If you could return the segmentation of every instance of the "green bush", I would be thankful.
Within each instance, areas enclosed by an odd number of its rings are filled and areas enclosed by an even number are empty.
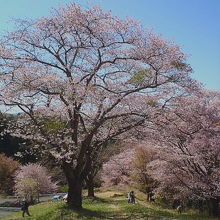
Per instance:
[[[68,191],[68,185],[63,185],[65,186],[61,186],[59,189],[59,192],[62,193],[67,193]]]

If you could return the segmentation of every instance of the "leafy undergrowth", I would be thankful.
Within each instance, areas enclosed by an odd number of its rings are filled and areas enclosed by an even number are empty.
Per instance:
[[[86,220],[101,219],[130,219],[134,220],[138,219],[153,220],[172,220],[176,219],[189,220],[203,220],[210,219],[214,220],[216,218],[212,218],[203,216],[199,216],[194,213],[189,213],[177,214],[176,211],[161,208],[155,204],[146,203],[142,195],[137,193],[137,200],[138,204],[133,205],[127,203],[126,193],[124,192],[112,190],[113,191],[98,192],[96,193],[97,197],[96,199],[84,199],[83,206],[83,210],[77,212],[70,210],[64,202],[47,202],[32,206],[30,208],[31,217],[25,217],[25,219],[36,220],[63,220],[82,219]],[[21,212],[19,212],[14,215],[3,218],[5,220],[17,220],[24,219]]]

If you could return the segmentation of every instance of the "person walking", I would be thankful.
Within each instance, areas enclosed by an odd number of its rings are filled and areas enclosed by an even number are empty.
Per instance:
[[[29,203],[25,200],[24,200],[21,208],[22,212],[23,210],[22,217],[24,217],[25,213],[29,216],[31,216],[29,212],[29,208],[28,210],[29,206]]]

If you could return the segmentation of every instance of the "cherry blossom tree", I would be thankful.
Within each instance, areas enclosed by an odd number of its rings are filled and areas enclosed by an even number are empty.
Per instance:
[[[192,90],[197,84],[190,78],[191,68],[186,62],[186,57],[179,47],[172,42],[161,39],[161,37],[143,29],[139,23],[130,19],[122,20],[117,17],[113,17],[110,12],[105,13],[98,7],[85,10],[76,4],[71,4],[56,11],[49,18],[42,18],[35,21],[19,21],[17,30],[7,35],[1,40],[0,53],[0,65],[1,81],[0,86],[1,102],[10,108],[15,107],[23,112],[17,122],[10,130],[14,135],[34,141],[41,152],[49,154],[60,164],[67,178],[69,189],[69,195],[67,201],[71,208],[82,208],[82,182],[90,170],[92,161],[97,157],[97,153],[109,142],[115,139],[126,138],[123,136],[133,129],[141,126],[151,118],[156,117],[156,109],[160,109],[167,103],[170,98]]]
[[[220,112],[219,93],[209,92],[200,97],[181,98],[173,104],[172,109],[160,118],[157,123],[156,132],[154,132],[154,139],[157,143],[158,159],[151,162],[148,168],[153,178],[159,182],[159,185],[155,192],[165,197],[183,200],[204,200],[209,202],[210,206],[210,213],[216,216],[220,215],[218,204],[220,199],[220,148],[219,144],[220,132],[219,121],[220,123]]]
[[[34,197],[37,198],[39,198],[39,193],[38,184],[35,179],[30,178],[26,177],[16,182],[15,187],[15,193],[16,195],[21,197],[33,204],[34,202]]]
[[[105,186],[125,185],[131,185],[132,181],[131,180],[131,176],[133,171],[133,167],[132,165],[134,158],[134,153],[135,153],[134,149],[130,149],[114,156],[107,162],[103,165],[102,175],[101,175],[104,187]]]
[[[46,168],[40,165],[34,164],[31,164],[23,166],[17,171],[15,178],[15,193],[18,195],[24,196],[25,198],[30,200],[33,201],[33,197],[36,195],[39,201],[39,194],[42,193],[49,193],[53,192],[57,189],[57,185],[51,181],[51,177],[50,177]]]

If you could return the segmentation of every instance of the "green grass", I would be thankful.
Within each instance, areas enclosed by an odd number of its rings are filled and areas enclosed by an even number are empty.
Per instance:
[[[72,220],[76,219],[83,220],[106,219],[129,219],[134,220],[138,219],[153,220],[173,220],[177,219],[188,220],[213,220],[217,218],[215,218],[200,216],[195,213],[185,213],[179,214],[174,210],[164,209],[155,204],[151,204],[144,201],[144,195],[140,193],[136,192],[138,204],[134,205],[127,203],[126,192],[111,190],[113,191],[106,191],[104,192],[100,191],[96,193],[97,197],[95,200],[89,199],[84,199],[83,204],[83,210],[77,212],[70,210],[64,202],[47,202],[32,206],[30,208],[31,217],[26,217],[24,219],[36,220]],[[22,213],[19,212],[14,215],[3,218],[1,219],[6,220],[20,220],[24,218],[21,217]]]

